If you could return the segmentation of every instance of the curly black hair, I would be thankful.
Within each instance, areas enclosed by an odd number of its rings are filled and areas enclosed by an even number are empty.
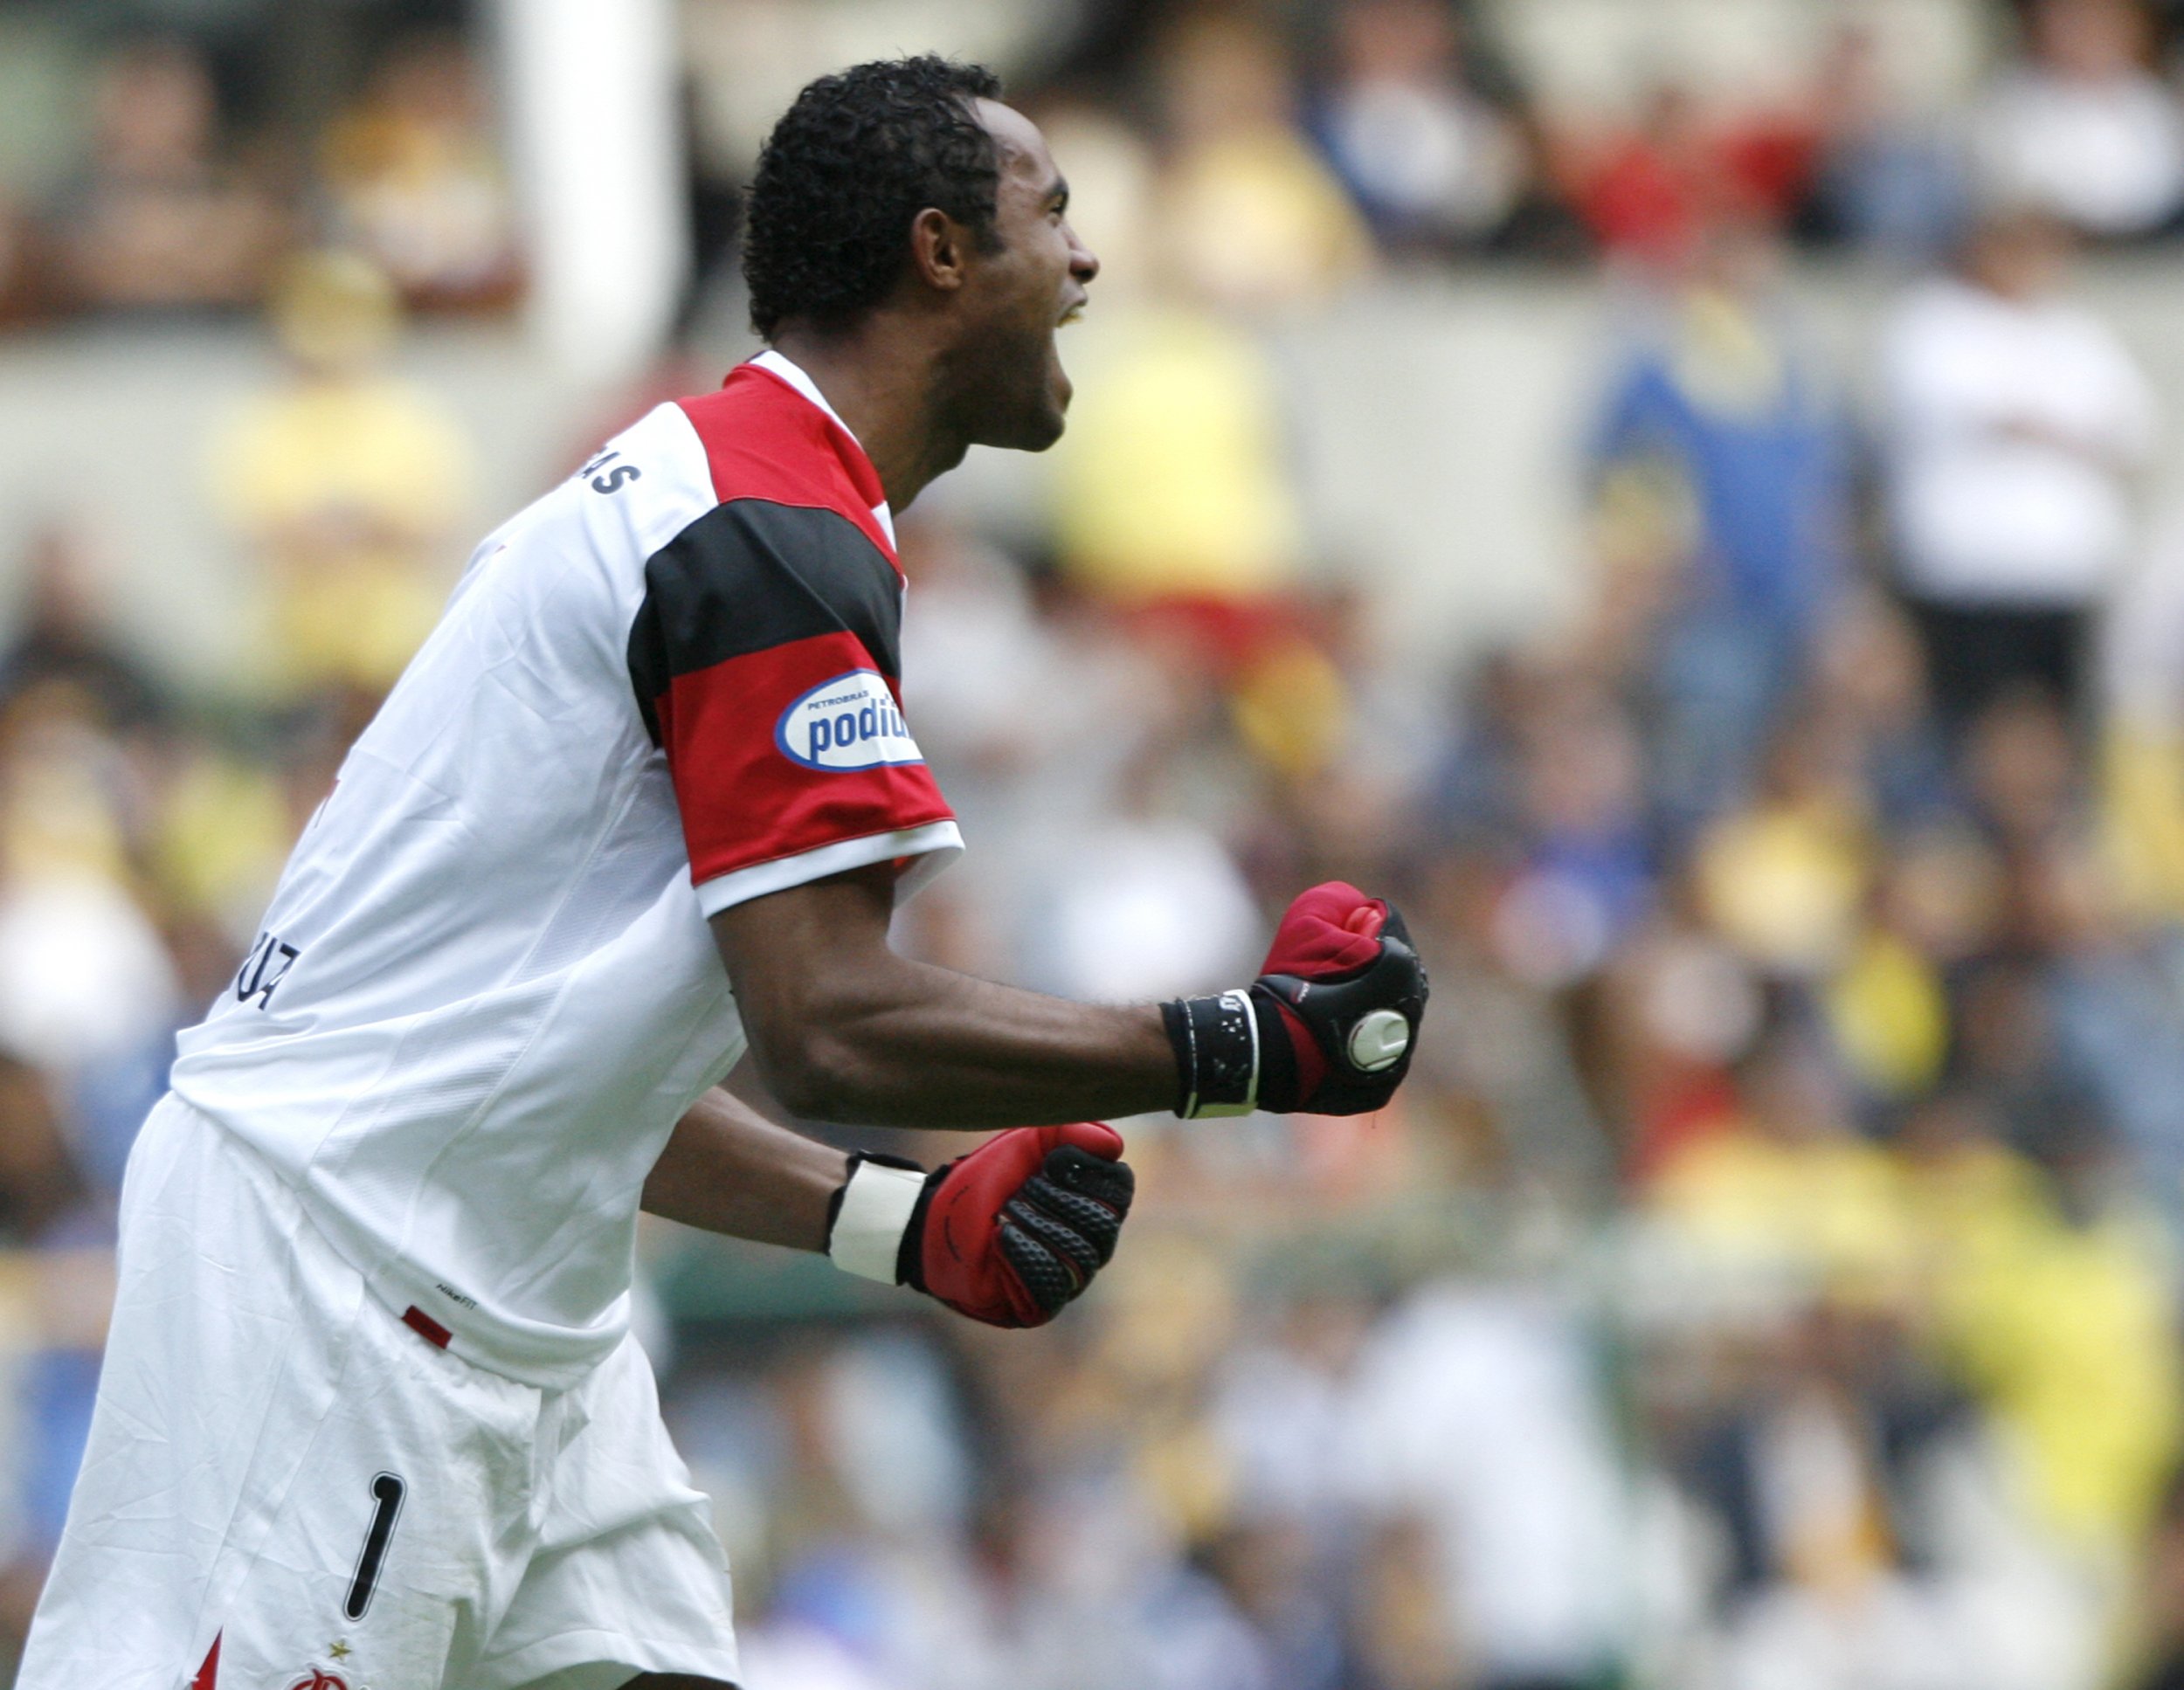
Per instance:
[[[971,108],[973,99],[999,97],[1000,81],[990,70],[930,54],[863,64],[810,83],[778,121],[762,151],[748,199],[743,258],[753,328],[770,341],[783,322],[798,319],[828,329],[847,327],[879,303],[895,286],[907,258],[909,224],[924,208],[937,208],[968,228],[989,251],[993,244],[999,164],[993,141]]]

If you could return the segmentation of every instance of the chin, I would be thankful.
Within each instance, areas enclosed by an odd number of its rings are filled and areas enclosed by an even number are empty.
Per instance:
[[[1049,382],[1036,407],[1036,427],[1042,434],[1036,445],[1027,446],[1027,450],[1042,451],[1060,439],[1066,429],[1066,414],[1073,395],[1073,384],[1056,362],[1053,367]]]
[[[1061,368],[1049,337],[1042,346],[1021,348],[1019,355],[989,365],[981,385],[979,414],[970,432],[974,444],[1007,450],[1039,452],[1053,445],[1064,431],[1065,414],[1073,395],[1073,384]]]
[[[1005,416],[996,419],[996,425],[978,436],[977,443],[1002,449],[1037,452],[1049,448],[1064,432],[1068,391],[1066,384],[1060,394],[1044,392],[1026,397],[1022,404],[1010,408]]]
[[[1036,443],[1027,446],[1027,450],[1042,451],[1056,443],[1065,432],[1068,397],[1066,392],[1058,398],[1051,400],[1040,409],[1035,419],[1033,430],[1037,436]]]
[[[1021,418],[977,440],[977,444],[1004,450],[1038,452],[1045,451],[1058,441],[1064,431],[1064,419],[1059,412],[1048,410]]]
[[[1066,380],[1058,390],[1042,393],[1027,415],[1025,431],[1026,438],[1025,450],[1043,451],[1060,439],[1066,430],[1066,414],[1070,395]]]

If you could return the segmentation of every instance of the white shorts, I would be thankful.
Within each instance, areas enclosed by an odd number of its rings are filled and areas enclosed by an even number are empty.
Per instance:
[[[87,1452],[17,1680],[17,1690],[608,1690],[642,1672],[674,1672],[733,1682],[737,1672],[725,1556],[660,1420],[650,1364],[629,1339],[574,1388],[545,1391],[471,1366],[401,1323],[303,1217],[294,1197],[247,1149],[171,1096],[153,1110],[132,1158],[123,1193],[119,1295]]]

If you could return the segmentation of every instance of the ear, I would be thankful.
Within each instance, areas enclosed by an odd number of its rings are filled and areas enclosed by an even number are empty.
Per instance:
[[[925,285],[943,292],[953,292],[964,285],[966,265],[973,247],[969,231],[937,208],[926,208],[914,218],[911,229],[911,259],[913,271]]]

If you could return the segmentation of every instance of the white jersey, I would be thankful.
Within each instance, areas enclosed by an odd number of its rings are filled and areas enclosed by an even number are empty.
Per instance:
[[[480,545],[440,623],[349,755],[287,866],[255,947],[206,1021],[182,1036],[173,1090],[261,1154],[298,1194],[305,1213],[390,1307],[435,1343],[529,1383],[564,1385],[614,1349],[625,1330],[640,1187],[677,1119],[736,1062],[745,1041],[706,917],[738,902],[853,867],[895,860],[910,886],[961,847],[956,825],[901,716],[897,657],[902,582],[877,473],[800,370],[773,353],[736,369],[719,392],[660,407]]]

